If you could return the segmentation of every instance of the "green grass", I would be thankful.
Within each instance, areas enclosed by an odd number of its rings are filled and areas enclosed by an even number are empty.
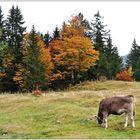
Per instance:
[[[29,94],[25,95],[17,94],[0,94],[0,138],[140,138],[140,83],[134,82],[108,81],[104,82],[85,82],[78,85],[74,87],[70,87],[67,91],[57,92],[46,92],[45,96],[35,97]],[[116,116],[110,115],[108,122],[108,130],[98,126],[97,122],[89,119],[93,115],[97,114],[98,108],[99,103],[101,99],[107,96],[117,95],[121,95],[123,94],[132,94],[136,96],[136,115],[135,119],[136,127],[132,128],[130,124],[127,128],[124,128],[124,115]]]

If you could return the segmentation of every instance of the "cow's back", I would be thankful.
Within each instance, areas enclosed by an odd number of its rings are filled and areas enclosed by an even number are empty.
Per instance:
[[[99,112],[106,113],[109,115],[110,114],[120,115],[121,114],[125,112],[126,112],[126,113],[131,111],[132,107],[132,104],[134,109],[133,101],[134,103],[134,96],[132,95],[128,95],[126,96],[116,96],[110,97],[103,99],[100,103]]]

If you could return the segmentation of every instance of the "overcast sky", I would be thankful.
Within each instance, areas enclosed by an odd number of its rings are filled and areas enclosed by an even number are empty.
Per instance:
[[[51,2],[51,1],[47,2],[43,1],[29,2],[25,1],[19,2],[15,1],[11,2],[6,2],[2,1],[4,2],[0,2],[1,7],[5,17],[6,18],[9,13],[9,9],[11,9],[12,5],[18,5],[21,10],[25,23],[25,26],[27,26],[27,31],[30,31],[33,24],[35,25],[36,30],[46,34],[48,30],[51,34],[57,25],[60,29],[61,27],[63,22],[71,19],[71,15],[75,15],[79,13],[79,12],[83,13],[84,17],[90,22],[94,19],[94,14],[99,10],[100,14],[104,17],[103,22],[107,25],[107,29],[111,29],[111,34],[113,45],[117,46],[120,56],[125,55],[129,53],[132,46],[132,43],[134,39],[135,38],[139,46],[140,44],[140,2],[129,2],[131,1],[125,2],[121,2],[117,1],[113,2],[105,1],[107,2],[99,1],[101,2],[92,1],[94,2],[88,1],[76,1],[78,2],[70,1],[66,2],[62,1],[57,2],[55,1]]]

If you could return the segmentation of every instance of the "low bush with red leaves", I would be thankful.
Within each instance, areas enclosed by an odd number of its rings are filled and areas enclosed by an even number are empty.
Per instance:
[[[131,76],[127,70],[125,70],[116,74],[116,80],[129,81],[133,81],[133,79],[132,74]]]

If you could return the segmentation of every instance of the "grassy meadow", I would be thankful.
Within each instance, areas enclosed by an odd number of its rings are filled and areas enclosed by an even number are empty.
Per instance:
[[[30,94],[15,94],[1,93],[0,96],[0,138],[128,138],[140,138],[140,83],[136,82],[109,81],[108,81],[104,82],[85,82],[75,86],[68,89],[64,91],[52,92],[54,91],[46,92],[41,96],[37,97]],[[127,128],[122,127],[124,126],[125,115],[117,116],[110,115],[108,121],[108,128],[106,129],[99,127],[96,121],[88,119],[97,113],[100,100],[107,96],[118,95],[124,95],[132,94],[136,96],[136,114],[135,121],[136,127],[134,128],[131,127],[130,122]]]

